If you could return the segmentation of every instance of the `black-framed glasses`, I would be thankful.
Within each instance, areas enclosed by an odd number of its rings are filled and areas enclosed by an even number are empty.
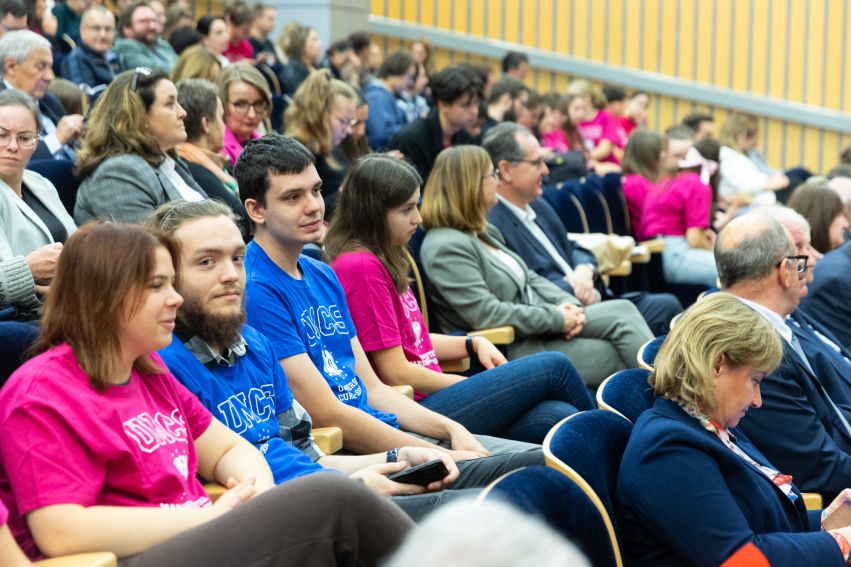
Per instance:
[[[152,69],[145,67],[136,67],[134,70],[134,74],[131,82],[130,87],[131,92],[137,92],[138,86],[138,81],[140,76],[149,77],[152,73]]]
[[[253,109],[257,116],[264,116],[269,110],[269,103],[263,100],[252,102],[241,100],[229,103],[235,112],[239,114],[248,114],[249,109]]]
[[[512,163],[527,163],[532,165],[540,169],[545,163],[545,159],[540,157],[536,159],[528,159],[512,160]]]
[[[778,268],[782,263],[784,259],[789,260],[791,265],[795,266],[796,272],[800,274],[806,272],[809,255],[797,255],[795,256],[787,256],[781,259],[776,265]],[[793,260],[796,263],[792,264]]]

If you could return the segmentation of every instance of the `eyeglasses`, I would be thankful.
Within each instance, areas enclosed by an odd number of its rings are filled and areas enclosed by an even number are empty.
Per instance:
[[[483,179],[487,179],[490,178],[494,180],[495,181],[499,181],[499,168],[495,168],[487,174],[483,176]]]
[[[134,70],[134,74],[131,82],[130,87],[131,92],[137,92],[138,85],[138,81],[140,76],[149,77],[152,75],[152,69],[145,67],[136,67]]]
[[[796,256],[789,256],[785,257],[779,261],[776,265],[778,268],[782,263],[784,259],[789,260],[791,265],[795,266],[796,272],[800,274],[806,272],[809,255],[798,255]],[[792,264],[793,260],[797,263]]]
[[[347,126],[353,128],[361,123],[361,121],[333,115],[331,115],[338,123],[340,126],[345,127]]]
[[[544,158],[538,158],[536,159],[530,159],[512,160],[512,163],[527,163],[532,165],[540,169],[545,163]]]
[[[22,132],[15,135],[8,131],[0,130],[0,147],[5,148],[10,144],[13,137],[15,138],[19,148],[24,149],[31,149],[36,146],[40,138],[36,133],[30,132]]]
[[[250,102],[240,100],[242,101],[231,102],[229,103],[237,114],[248,114],[249,109],[253,109],[256,115],[261,116],[266,114],[269,109],[269,104],[265,101]]]

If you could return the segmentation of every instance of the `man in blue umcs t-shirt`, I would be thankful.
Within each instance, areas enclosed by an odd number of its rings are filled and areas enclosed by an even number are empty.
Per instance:
[[[385,451],[404,445],[438,447],[431,440],[445,445],[457,460],[475,460],[492,452],[513,455],[515,463],[540,464],[544,459],[538,446],[473,435],[459,423],[425,408],[381,382],[371,367],[358,339],[348,312],[344,291],[330,267],[300,254],[306,244],[318,241],[322,233],[324,205],[320,189],[321,183],[310,152],[293,138],[271,135],[250,142],[243,151],[234,173],[240,187],[240,193],[254,227],[254,240],[246,249],[246,310],[249,323],[270,340],[296,397],[320,426],[333,425],[343,428],[345,448],[359,452]],[[466,464],[462,469],[462,476],[473,466]]]

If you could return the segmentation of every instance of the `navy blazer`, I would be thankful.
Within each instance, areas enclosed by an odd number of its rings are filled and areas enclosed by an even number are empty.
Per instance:
[[[508,207],[500,201],[487,215],[489,222],[498,228],[509,248],[523,258],[529,268],[569,293],[573,294],[572,286],[564,280],[564,274],[559,266],[547,252],[529,230]],[[567,233],[555,210],[541,197],[531,203],[531,208],[536,214],[535,222],[547,236],[559,253],[572,268],[582,264],[591,264],[596,270],[597,260],[593,253],[567,238]]]
[[[826,255],[816,264],[814,272],[814,280],[809,286],[809,294],[801,300],[801,304],[811,316],[836,336],[846,348],[851,348],[851,283],[848,278],[851,273],[851,240]]]
[[[52,92],[46,91],[43,98],[37,101],[37,106],[41,115],[48,117],[56,126],[66,113],[60,100]],[[55,159],[44,142],[40,140],[31,160],[50,159]],[[44,132],[42,127],[41,135],[43,136]]]
[[[799,309],[790,317],[789,326],[800,342],[815,375],[806,365],[797,353],[784,340],[784,354],[780,367],[761,383],[762,407],[750,410],[739,426],[747,435],[777,467],[794,477],[801,490],[822,493],[828,502],[844,488],[851,486],[851,438],[827,398],[825,392],[851,423],[851,366],[841,357],[851,355],[843,350],[841,355],[822,342],[813,331],[818,331],[832,340],[832,335]]]
[[[801,496],[793,503],[761,472],[724,445],[717,436],[706,430],[675,403],[663,398],[657,398],[652,409],[643,413],[635,425],[621,463],[617,485],[617,498],[621,514],[620,533],[627,566],[718,566],[745,543],[752,542],[767,558],[773,567],[797,567],[802,565],[841,566],[845,564],[838,547],[832,536],[819,530],[819,512],[806,512]],[[769,465],[768,461],[737,428],[732,430],[737,446],[760,464]]]

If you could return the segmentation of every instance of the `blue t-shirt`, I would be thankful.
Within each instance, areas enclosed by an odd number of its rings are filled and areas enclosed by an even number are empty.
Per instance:
[[[357,333],[349,314],[344,291],[332,269],[325,264],[301,254],[298,262],[302,275],[301,281],[292,277],[274,263],[256,242],[251,242],[247,247],[245,256],[246,282],[246,307],[248,322],[271,340],[277,360],[306,353],[338,399],[346,404],[360,409],[395,428],[399,427],[396,416],[376,410],[368,404],[367,390],[355,372],[355,357],[350,343]]]
[[[266,458],[277,484],[325,469],[281,437],[277,416],[288,411],[293,403],[293,396],[287,384],[286,378],[268,340],[257,331],[246,325],[240,332],[248,345],[245,355],[238,358],[236,364],[229,366],[217,365],[207,369],[176,336],[169,346],[159,352],[172,374],[194,394],[212,414],[228,427],[256,446]]]

